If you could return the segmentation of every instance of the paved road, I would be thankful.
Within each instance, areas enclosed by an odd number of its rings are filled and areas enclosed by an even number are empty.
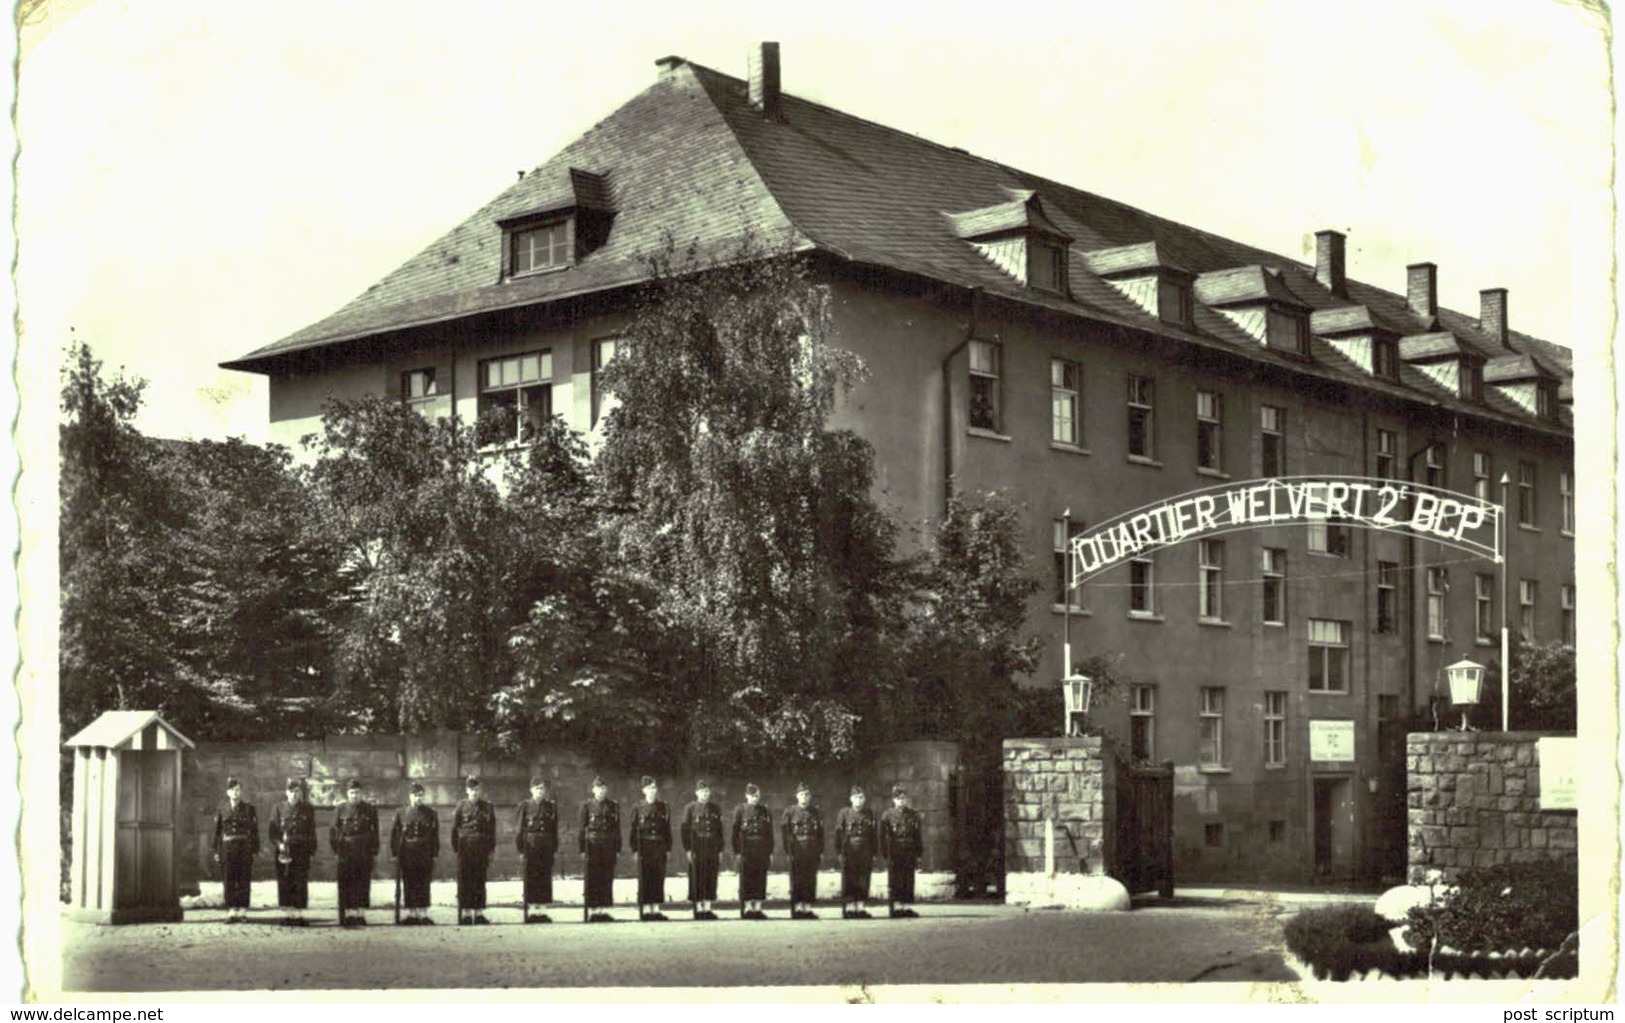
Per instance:
[[[63,987],[69,991],[121,991],[426,988],[661,987],[1239,981],[1290,981],[1296,978],[1279,957],[1282,920],[1292,907],[1251,898],[1205,898],[1146,906],[1127,913],[1097,914],[973,903],[925,903],[917,920],[841,921],[838,908],[816,921],[691,921],[676,913],[668,924],[583,925],[578,916],[557,912],[555,925],[520,926],[516,909],[493,909],[493,926],[456,928],[452,911],[436,908],[436,927],[345,930],[329,925],[297,930],[259,924],[225,926],[220,911],[193,911],[182,924],[105,927],[64,922]]]

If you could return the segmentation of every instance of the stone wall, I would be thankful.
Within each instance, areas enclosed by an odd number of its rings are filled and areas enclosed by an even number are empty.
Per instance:
[[[1451,881],[1464,869],[1510,862],[1564,861],[1577,864],[1577,818],[1574,811],[1540,810],[1540,772],[1536,733],[1415,732],[1407,735],[1408,881],[1422,884],[1430,870],[1438,869]]]
[[[243,797],[255,805],[263,828],[290,775],[308,778],[320,845],[312,864],[312,879],[332,880],[336,863],[326,841],[335,806],[351,778],[362,779],[365,797],[377,805],[384,847],[375,867],[375,877],[392,877],[392,862],[387,855],[388,828],[413,779],[425,785],[427,803],[441,812],[442,850],[435,876],[455,878],[456,860],[449,847],[450,816],[469,773],[480,776],[485,797],[494,804],[498,818],[497,849],[488,875],[493,879],[518,877],[522,864],[514,839],[515,807],[528,796],[529,779],[537,772],[550,778],[561,816],[561,850],[554,870],[559,874],[579,874],[583,866],[577,848],[578,805],[590,796],[590,778],[601,773],[625,815],[641,797],[640,771],[599,767],[580,749],[547,746],[518,761],[482,755],[472,737],[446,731],[429,735],[334,736],[319,740],[254,743],[201,743],[185,757],[178,872],[183,891],[196,891],[199,881],[218,880],[210,853],[214,809],[223,798],[224,778],[235,775],[244,785]],[[677,815],[692,796],[693,779],[705,776],[726,817],[744,798],[744,783],[752,780],[761,788],[763,801],[778,814],[793,802],[797,783],[806,781],[830,828],[853,783],[863,785],[877,813],[890,805],[890,786],[902,782],[922,816],[925,832],[924,871],[952,869],[952,824],[949,811],[950,789],[959,754],[956,743],[921,741],[883,746],[855,766],[746,776],[703,768],[658,777],[662,797]],[[271,878],[275,869],[262,831],[262,854],[255,859],[255,877]],[[679,852],[668,859],[668,870],[674,877],[684,870]],[[623,856],[618,867],[623,876],[634,872],[631,856]]]
[[[1100,736],[1004,740],[1003,755],[1007,873],[1042,872],[1045,867],[1045,819],[1055,820],[1054,856],[1057,872],[1103,875],[1113,854],[1115,803],[1116,759]]]

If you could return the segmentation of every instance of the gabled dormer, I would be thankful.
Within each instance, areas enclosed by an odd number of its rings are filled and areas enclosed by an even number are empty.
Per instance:
[[[1313,335],[1323,338],[1338,352],[1373,378],[1395,382],[1399,380],[1399,336],[1397,332],[1382,324],[1367,306],[1353,305],[1313,311],[1309,317]]]
[[[606,242],[614,213],[608,175],[570,167],[557,181],[541,183],[527,209],[496,220],[496,227],[502,232],[503,250],[502,280],[508,280],[567,269]]]
[[[1484,357],[1447,330],[1402,337],[1399,342],[1400,359],[1413,366],[1455,397],[1473,401],[1483,401]]]
[[[1195,293],[1197,300],[1221,313],[1265,347],[1303,357],[1309,354],[1309,309],[1282,281],[1278,270],[1258,265],[1250,265],[1201,274],[1195,280]]]
[[[1069,248],[1072,239],[1049,218],[1038,195],[1034,191],[1005,188],[1009,201],[968,211],[945,214],[956,236],[964,240],[1003,271],[1030,288],[1064,297],[1068,296]]]
[[[1166,259],[1153,241],[1131,245],[1092,251],[1083,255],[1087,269],[1103,279],[1147,312],[1165,322],[1183,327],[1191,327],[1194,307],[1193,290],[1195,275]]]
[[[1530,414],[1546,420],[1555,419],[1563,381],[1560,374],[1530,353],[1509,353],[1487,361],[1484,372],[1484,379],[1497,393],[1513,402]]]

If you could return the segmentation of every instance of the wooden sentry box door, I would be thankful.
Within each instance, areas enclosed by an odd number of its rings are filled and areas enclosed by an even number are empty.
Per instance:
[[[122,751],[118,792],[115,909],[131,909],[169,905],[175,900],[175,821],[178,757],[174,751]]]

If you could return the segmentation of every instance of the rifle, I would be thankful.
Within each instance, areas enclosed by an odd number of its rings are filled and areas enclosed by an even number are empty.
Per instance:
[[[399,853],[395,857],[394,880],[394,900],[393,904],[394,924],[398,926],[401,922],[401,896],[402,892],[401,863]]]

